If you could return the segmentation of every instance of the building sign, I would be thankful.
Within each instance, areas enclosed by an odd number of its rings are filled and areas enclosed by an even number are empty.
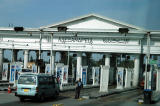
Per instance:
[[[83,43],[92,45],[93,44],[124,44],[129,43],[129,39],[125,38],[116,38],[110,37],[98,38],[98,42],[97,39],[95,39],[91,37],[59,37],[58,40],[58,42],[60,42],[64,44],[67,43]]]
[[[72,42],[73,43],[85,43],[92,44],[93,43],[92,38],[88,38],[74,37],[59,37],[58,41],[64,43]]]
[[[104,38],[103,41],[105,43],[128,43],[129,41],[129,39],[121,38]]]

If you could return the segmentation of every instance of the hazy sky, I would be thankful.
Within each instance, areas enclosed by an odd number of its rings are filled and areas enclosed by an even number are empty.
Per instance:
[[[159,22],[160,16],[160,0],[0,0],[0,27],[8,27],[10,23],[11,24],[15,26],[34,27],[39,27],[41,26],[59,22],[73,18],[85,15],[92,13],[98,14],[104,16],[127,23],[142,27],[149,29],[160,30],[160,20]]]

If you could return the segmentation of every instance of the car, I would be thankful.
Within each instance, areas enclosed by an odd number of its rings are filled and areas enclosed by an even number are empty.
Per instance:
[[[18,80],[17,86],[15,94],[15,96],[19,97],[20,101],[22,102],[26,99],[35,99],[40,101],[44,101],[46,99],[44,98],[51,97],[58,97],[60,89],[59,91],[59,85],[56,79],[53,75],[45,74],[29,73],[27,74],[21,74]]]

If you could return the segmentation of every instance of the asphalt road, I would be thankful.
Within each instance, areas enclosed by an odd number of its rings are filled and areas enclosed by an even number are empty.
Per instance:
[[[0,106],[56,106],[56,104],[60,104],[57,106],[139,106],[140,104],[138,104],[137,100],[142,97],[142,91],[138,90],[133,90],[135,91],[130,91],[118,94],[110,95],[111,96],[102,97],[95,99],[78,99],[80,100],[74,99],[74,91],[70,91],[61,93],[59,97],[56,99],[48,99],[44,102],[39,102],[31,100],[27,100],[24,102],[20,102],[18,97],[16,97],[15,98],[14,93],[9,94],[5,92],[0,92]],[[157,104],[151,104],[154,106],[160,106],[160,102],[155,103]],[[146,104],[142,104],[140,105],[143,106],[147,106]]]

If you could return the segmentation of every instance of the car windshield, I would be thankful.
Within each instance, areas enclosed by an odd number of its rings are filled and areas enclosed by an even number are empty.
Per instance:
[[[36,78],[33,76],[20,76],[19,81],[18,79],[18,84],[24,84],[31,85],[35,85],[36,83]]]

